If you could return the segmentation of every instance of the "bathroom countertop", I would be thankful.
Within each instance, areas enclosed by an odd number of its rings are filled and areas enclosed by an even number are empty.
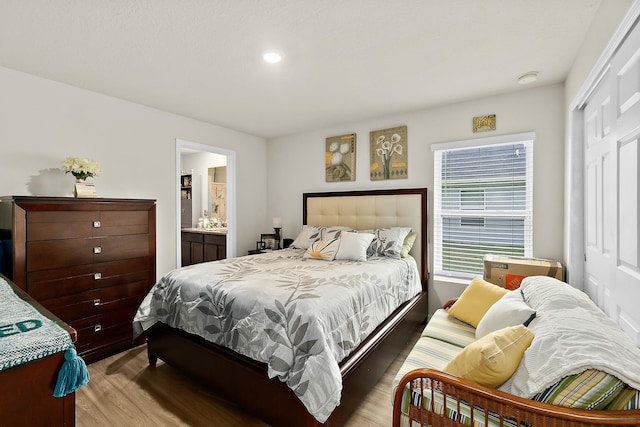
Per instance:
[[[209,234],[213,234],[226,235],[227,233],[227,228],[182,228],[181,231],[197,233]]]

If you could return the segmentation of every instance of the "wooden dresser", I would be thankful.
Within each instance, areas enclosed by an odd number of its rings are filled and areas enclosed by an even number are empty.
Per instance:
[[[64,197],[43,197],[14,196],[0,198],[0,229],[11,229],[13,257],[11,280],[18,286],[78,332],[77,352],[88,362],[127,348],[133,345],[132,320],[139,304],[155,281],[155,201],[136,199],[79,199]]]

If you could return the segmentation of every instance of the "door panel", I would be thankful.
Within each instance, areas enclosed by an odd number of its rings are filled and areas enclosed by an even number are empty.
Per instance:
[[[640,217],[638,213],[640,206],[640,191],[638,167],[640,161],[640,28],[636,26],[612,58],[609,69],[592,94],[584,110],[585,124],[585,265],[586,291],[591,297],[627,334],[640,347],[640,312],[637,308],[637,303],[640,299]]]

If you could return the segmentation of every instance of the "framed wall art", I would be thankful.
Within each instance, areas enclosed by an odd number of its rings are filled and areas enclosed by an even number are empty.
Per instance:
[[[326,138],[325,162],[326,172],[326,182],[334,182],[355,181],[356,165],[356,134],[348,134],[344,135]]]
[[[402,126],[375,131],[370,131],[370,180],[402,179],[408,177],[407,126]]]
[[[495,130],[496,128],[496,114],[491,114],[493,115],[479,116],[473,118],[473,132],[481,132]]]

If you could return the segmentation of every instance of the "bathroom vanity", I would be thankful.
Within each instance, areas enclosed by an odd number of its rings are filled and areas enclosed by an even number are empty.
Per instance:
[[[193,264],[217,260],[226,258],[226,236],[227,232],[226,228],[181,228],[181,254],[182,266],[192,265]]]

